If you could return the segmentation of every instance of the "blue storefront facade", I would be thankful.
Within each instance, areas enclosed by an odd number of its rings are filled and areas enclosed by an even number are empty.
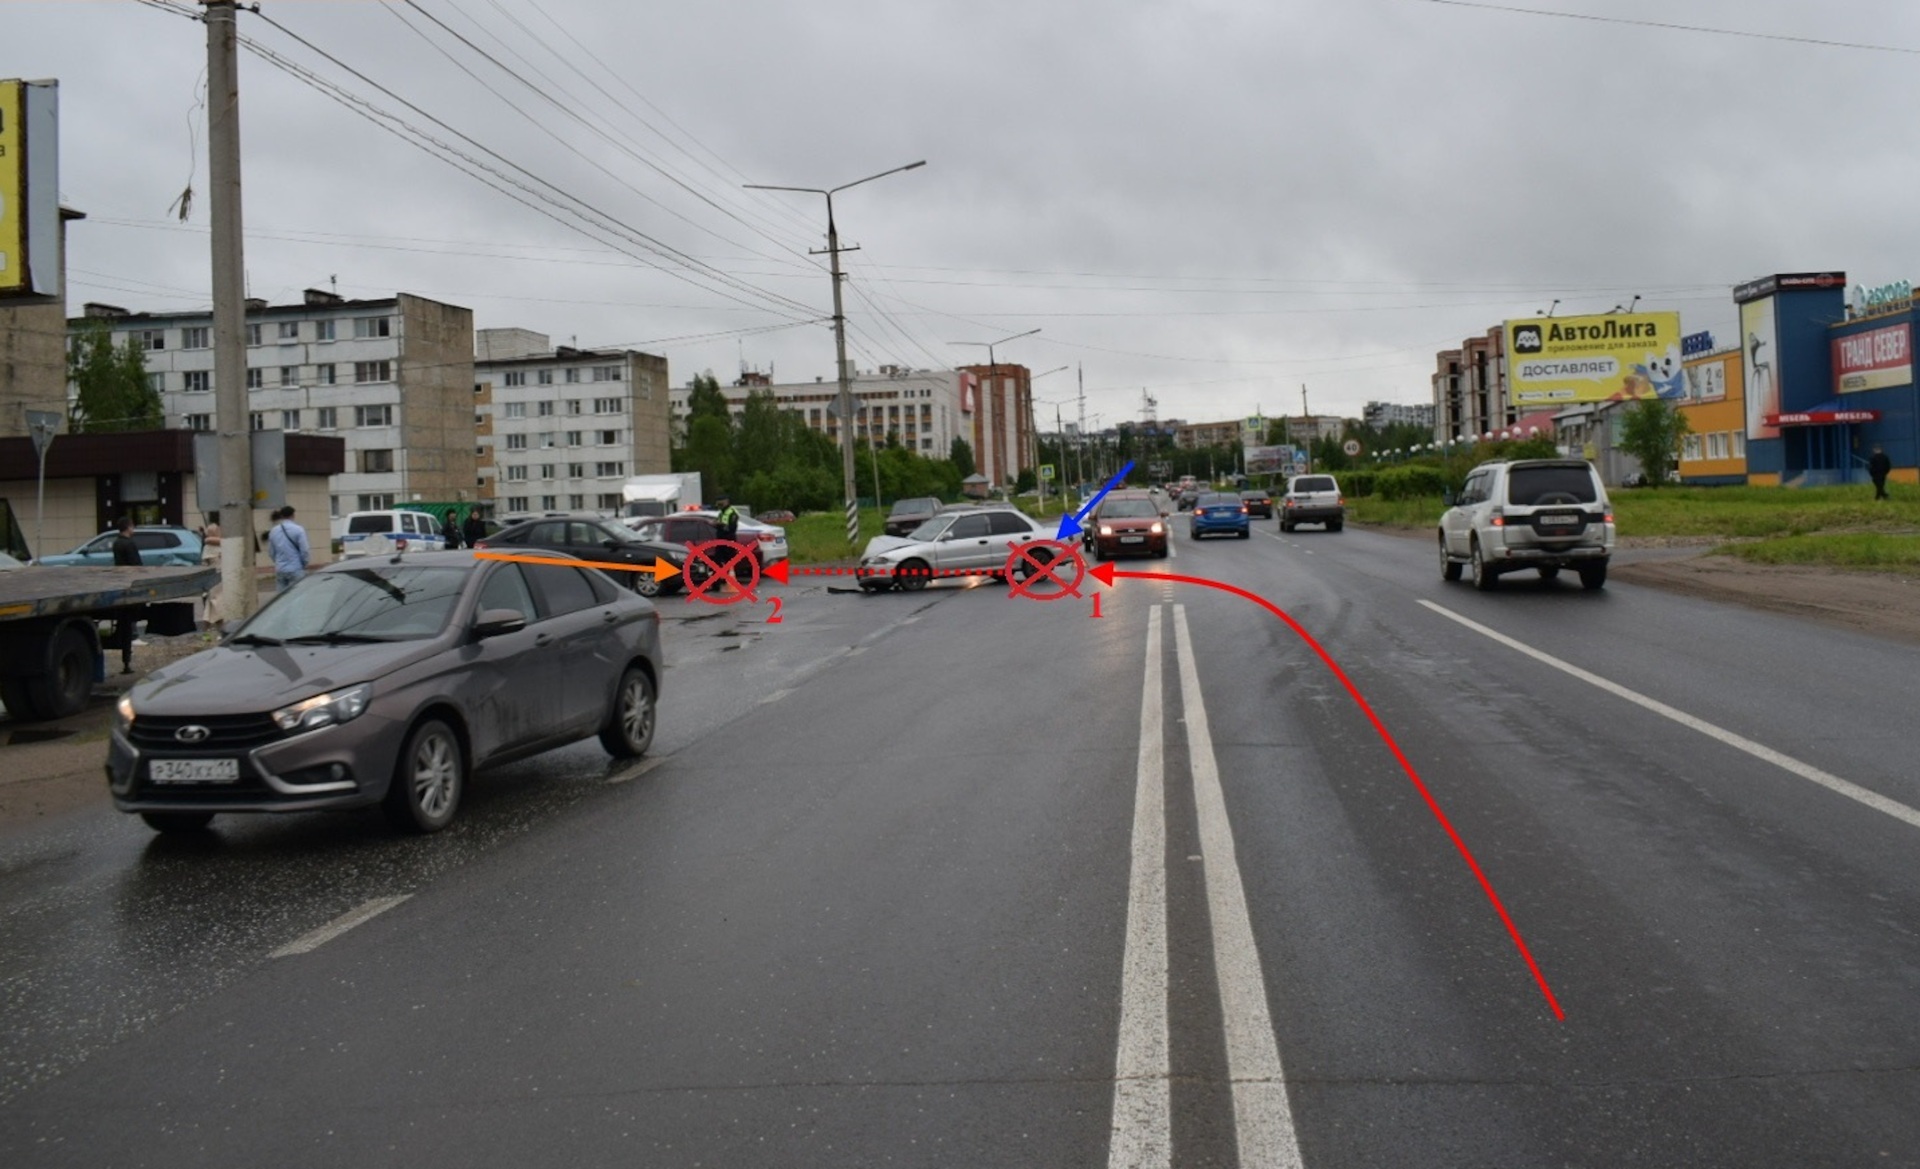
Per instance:
[[[1735,287],[1746,389],[1747,417],[1747,481],[1757,485],[1810,486],[1867,481],[1866,462],[1876,444],[1888,452],[1897,481],[1920,483],[1920,398],[1913,372],[1914,300],[1905,285],[1849,293],[1845,272],[1776,274]]]

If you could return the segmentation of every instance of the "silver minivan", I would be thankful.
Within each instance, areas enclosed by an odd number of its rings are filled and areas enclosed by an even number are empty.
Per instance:
[[[1458,499],[1442,518],[1438,532],[1440,566],[1444,580],[1455,581],[1470,567],[1476,588],[1492,590],[1499,575],[1521,569],[1535,569],[1545,580],[1553,580],[1563,568],[1573,568],[1588,591],[1603,588],[1615,539],[1614,516],[1603,483],[1590,463],[1579,458],[1484,462],[1469,473]]]

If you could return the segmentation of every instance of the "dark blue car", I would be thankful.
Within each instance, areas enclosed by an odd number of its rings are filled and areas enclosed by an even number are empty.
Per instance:
[[[1236,494],[1211,493],[1199,496],[1190,513],[1190,538],[1197,539],[1214,533],[1232,533],[1243,539],[1250,537],[1250,521],[1247,504]]]

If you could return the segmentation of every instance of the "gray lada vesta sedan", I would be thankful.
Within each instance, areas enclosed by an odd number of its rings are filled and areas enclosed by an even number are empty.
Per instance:
[[[435,832],[453,821],[470,771],[596,735],[613,756],[642,755],[652,743],[660,669],[658,615],[652,603],[561,554],[535,554],[543,563],[485,560],[468,551],[344,561],[313,573],[279,596],[217,646],[154,672],[119,702],[106,771],[115,805],[163,832],[201,831],[217,813],[353,808],[379,804],[397,827],[410,832]]]

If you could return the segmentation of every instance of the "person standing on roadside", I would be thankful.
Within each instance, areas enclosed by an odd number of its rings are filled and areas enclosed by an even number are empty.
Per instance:
[[[456,509],[449,508],[444,518],[441,532],[446,550],[457,550],[462,546],[463,540],[462,530],[458,522]]]
[[[218,511],[207,512],[207,522],[202,531],[203,546],[201,560],[203,566],[219,567],[222,562],[222,545],[223,539]],[[208,632],[217,632],[222,624],[219,609],[222,592],[221,581],[217,578],[202,598],[202,628]]]
[[[1891,470],[1891,461],[1880,444],[1875,444],[1868,464],[1869,474],[1875,489],[1875,500],[1889,499],[1889,495],[1885,486]]]
[[[114,567],[140,567],[143,563],[138,545],[133,538],[134,522],[130,516],[122,515],[117,522],[117,535],[111,546]],[[114,646],[120,650],[123,674],[133,674],[131,663],[137,610],[123,609],[116,614],[112,639]]]
[[[277,521],[269,532],[268,543],[275,569],[276,589],[284,591],[303,577],[310,562],[310,547],[305,530],[294,520],[295,510],[290,504],[276,512]]]
[[[729,497],[722,495],[716,501],[718,508],[715,521],[716,537],[722,541],[736,542],[739,520],[739,513],[731,503]]]
[[[481,517],[477,508],[469,507],[462,529],[465,545],[470,548],[477,548],[486,534],[485,522]]]

